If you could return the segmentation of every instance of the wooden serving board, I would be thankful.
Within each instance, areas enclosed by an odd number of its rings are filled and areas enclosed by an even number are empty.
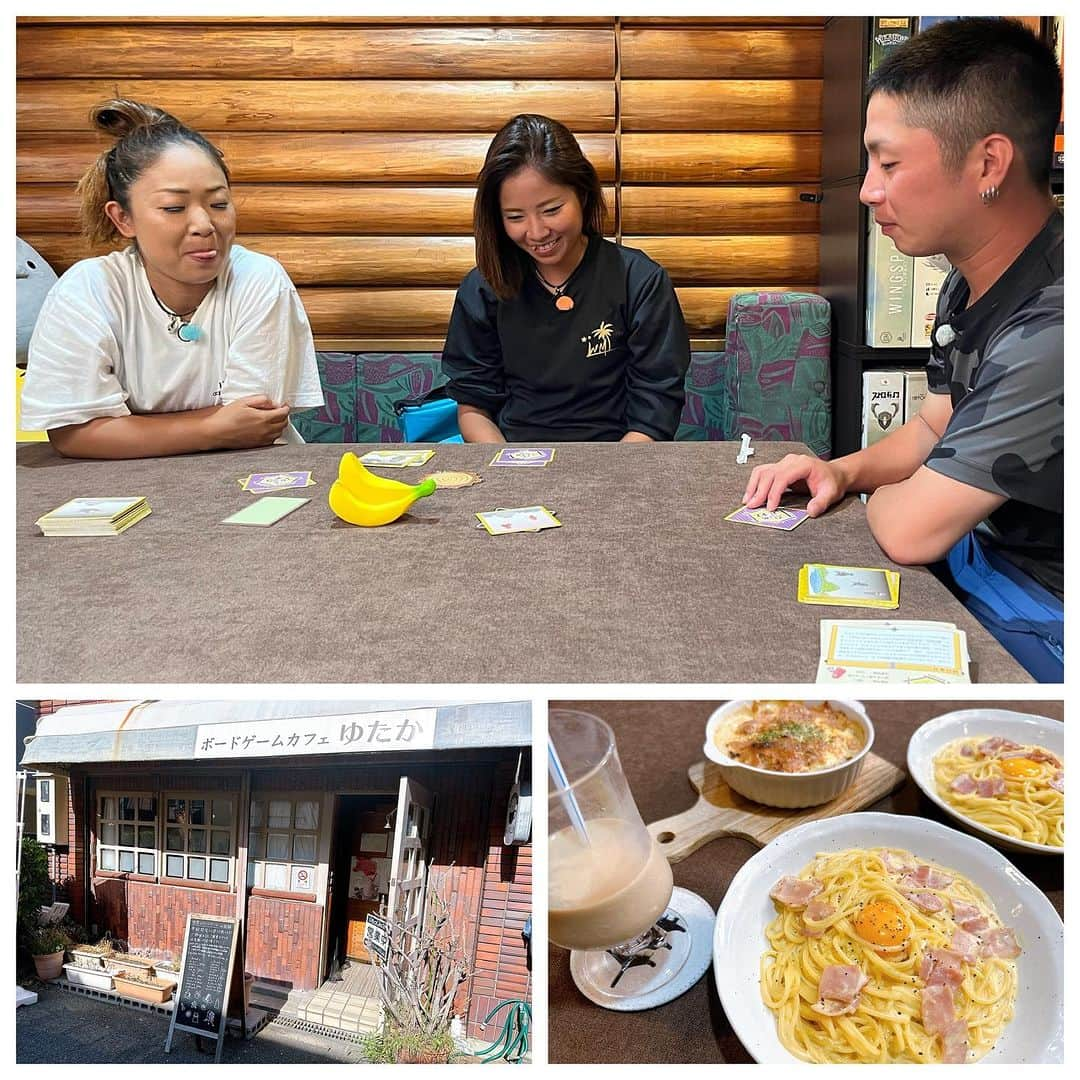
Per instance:
[[[724,780],[717,765],[708,761],[699,761],[688,769],[690,782],[700,795],[696,804],[685,812],[647,825],[648,831],[658,842],[670,862],[679,862],[708,842],[724,836],[741,837],[762,847],[786,830],[801,824],[860,810],[891,793],[903,783],[907,773],[871,752],[866,758],[855,782],[837,798],[820,806],[786,810],[752,802],[732,790]]]

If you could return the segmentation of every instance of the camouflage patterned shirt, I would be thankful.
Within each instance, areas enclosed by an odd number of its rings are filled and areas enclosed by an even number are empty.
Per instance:
[[[967,308],[969,286],[955,268],[945,279],[938,302],[932,355],[928,368],[928,391],[951,396],[954,411],[945,432],[926,460],[927,467],[971,487],[1006,496],[1007,501],[977,527],[980,539],[1061,598],[1063,591],[1064,344],[1063,219],[1056,209],[1038,234],[983,297]],[[938,344],[944,327],[951,327],[956,339]]]

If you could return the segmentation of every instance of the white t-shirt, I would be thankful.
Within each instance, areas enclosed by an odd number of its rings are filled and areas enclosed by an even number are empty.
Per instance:
[[[22,395],[22,427],[27,430],[45,430],[83,423],[96,418],[194,410],[259,394],[296,409],[321,406],[324,402],[309,322],[292,282],[276,259],[233,244],[226,267],[189,321],[202,331],[198,340],[186,343],[168,330],[170,318],[157,304],[135,247],[77,263],[61,276],[44,302],[29,347],[27,372]],[[286,430],[286,441],[302,441],[290,425]]]

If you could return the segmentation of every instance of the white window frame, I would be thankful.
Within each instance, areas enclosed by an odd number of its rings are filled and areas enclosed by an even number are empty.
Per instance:
[[[143,877],[157,878],[161,868],[160,836],[159,832],[161,800],[157,794],[147,791],[98,790],[95,794],[95,863],[97,871],[110,874],[132,874]],[[122,799],[135,799],[135,820],[131,822],[120,818],[120,804]],[[139,820],[139,800],[150,800],[153,804],[154,818],[149,822]],[[139,830],[153,828],[154,842],[151,847],[139,843]],[[135,844],[122,843],[122,830],[126,827],[134,828]],[[154,860],[154,869],[148,872],[140,868],[140,858],[149,854]],[[115,816],[109,817],[103,814],[103,802],[107,799],[114,799]],[[122,869],[121,864],[121,855],[130,852],[133,857],[132,869]],[[105,829],[110,826],[115,827],[116,833],[115,842],[105,840]],[[109,867],[103,865],[102,852],[113,855],[114,866]]]
[[[236,792],[163,790],[161,796],[161,860],[160,877],[163,882],[223,890],[232,889],[235,879],[237,855],[237,819],[240,801]],[[204,801],[207,820],[203,823],[194,823],[189,820],[174,822],[169,820],[170,803],[184,802],[186,817],[190,817],[190,805],[192,801]],[[213,802],[228,803],[231,807],[229,826],[213,824]],[[212,847],[214,833],[228,835],[229,844],[227,853],[215,852]],[[191,848],[191,834],[201,830],[205,835],[205,848],[201,851]],[[213,863],[227,863],[227,880],[212,879]],[[203,860],[205,872],[201,878],[190,874],[192,860]],[[170,847],[170,832],[179,830],[182,834],[183,849]],[[169,872],[169,858],[183,860],[183,873],[179,875]]]
[[[319,792],[268,793],[252,795],[249,816],[248,887],[268,892],[313,895],[318,893],[319,845],[324,816],[323,794]],[[301,803],[311,803],[315,806],[316,820],[314,828],[296,825],[297,806]],[[289,807],[289,825],[270,826],[270,807],[272,803],[287,803]],[[312,859],[298,858],[296,852],[297,838],[311,841]],[[270,856],[271,838],[285,841],[285,855]],[[284,881],[267,883],[267,867],[272,867],[275,874],[284,874]],[[297,874],[304,871],[308,873],[309,885],[303,886],[296,880]],[[261,820],[257,807],[261,807]]]

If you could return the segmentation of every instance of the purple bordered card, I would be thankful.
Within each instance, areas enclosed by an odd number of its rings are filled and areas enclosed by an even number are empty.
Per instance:
[[[523,448],[513,447],[500,449],[489,464],[493,466],[543,467],[549,464],[554,458],[555,450],[548,448]]]
[[[267,494],[294,488],[302,488],[313,484],[311,471],[293,471],[291,472],[263,473],[252,474],[241,482],[243,490],[256,494]]]
[[[770,512],[765,506],[752,509],[743,506],[726,516],[724,520],[786,531],[794,529],[810,515],[805,509],[789,507],[778,507]]]

